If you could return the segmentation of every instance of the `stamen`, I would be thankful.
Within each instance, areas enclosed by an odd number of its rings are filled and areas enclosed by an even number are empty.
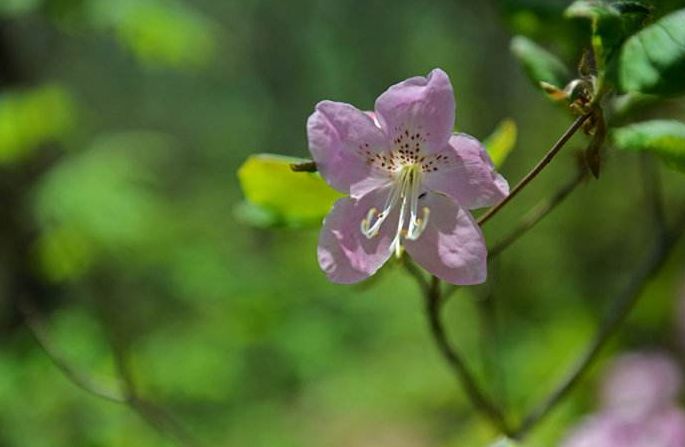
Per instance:
[[[366,218],[361,221],[361,232],[369,239],[375,237],[378,233],[382,224],[387,218],[401,196],[401,190],[395,186],[394,186],[386,201],[383,211],[377,215],[377,208],[371,208],[368,212]],[[371,223],[375,215],[376,219],[375,222]]]
[[[376,235],[374,234],[371,233],[370,222],[374,216],[377,212],[377,208],[371,208],[368,212],[366,218],[362,220],[360,225],[361,231],[368,239]]]
[[[410,224],[410,228],[407,233],[406,238],[410,240],[415,240],[419,238],[427,226],[429,219],[430,214],[430,210],[427,206],[422,209],[423,216],[422,217],[412,221]]]
[[[379,213],[376,208],[369,209],[366,216],[360,223],[361,232],[369,239],[377,236],[383,224],[399,201],[400,208],[396,231],[390,245],[390,250],[399,258],[402,254],[403,248],[402,239],[415,240],[420,237],[427,225],[430,211],[426,206],[421,209],[423,215],[419,216],[419,199],[422,195],[422,175],[426,168],[423,164],[423,159],[418,160],[416,156],[419,152],[417,147],[415,154],[410,151],[400,150],[401,158],[396,162],[400,165],[394,176],[395,181],[387,198],[383,210]]]

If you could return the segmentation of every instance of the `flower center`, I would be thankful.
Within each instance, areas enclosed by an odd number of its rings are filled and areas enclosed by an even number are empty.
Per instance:
[[[418,202],[421,191],[422,179],[424,167],[420,162],[414,160],[408,163],[402,164],[394,174],[394,181],[383,209],[380,214],[376,208],[371,208],[361,223],[361,231],[369,239],[377,235],[382,225],[396,205],[400,205],[398,224],[396,232],[390,248],[399,257],[402,252],[402,238],[416,240],[424,231],[428,221],[430,210],[426,207],[422,207],[422,217],[418,216]],[[408,215],[408,223],[405,230],[405,223]]]

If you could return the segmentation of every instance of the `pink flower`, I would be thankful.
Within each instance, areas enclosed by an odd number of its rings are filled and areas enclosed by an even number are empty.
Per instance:
[[[656,352],[624,354],[614,362],[604,380],[602,391],[602,409],[596,414],[589,417],[575,429],[561,446],[565,447],[685,447],[685,413],[677,405],[677,398],[682,380],[680,371],[676,363],[665,354]]]
[[[307,123],[309,148],[321,174],[332,187],[351,196],[338,200],[325,220],[319,239],[318,258],[321,268],[334,283],[356,283],[375,273],[394,252],[398,257],[404,248],[418,264],[441,279],[456,284],[477,284],[486,280],[487,254],[482,232],[468,210],[493,205],[508,195],[508,183],[495,170],[484,148],[474,137],[461,133],[453,134],[455,107],[452,86],[445,72],[436,68],[426,77],[414,77],[391,87],[377,99],[374,114],[367,114],[348,104],[329,101],[320,101]]]
[[[669,406],[676,400],[680,390],[682,379],[679,367],[669,356],[660,352],[643,352],[626,354],[615,360],[603,382],[602,393],[602,405],[604,409],[610,411],[626,420],[638,420]]]
[[[563,447],[685,447],[685,412],[672,405],[640,420],[628,421],[610,412],[603,412],[589,418],[575,429],[562,445]]]

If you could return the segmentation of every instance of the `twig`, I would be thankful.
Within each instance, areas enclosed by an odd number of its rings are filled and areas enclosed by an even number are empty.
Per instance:
[[[478,219],[478,224],[482,226],[496,214],[522,190],[545,168],[568,141],[580,128],[583,124],[591,115],[587,114],[578,117],[530,172],[519,182],[503,200],[489,210]]]
[[[567,374],[548,396],[528,414],[514,434],[514,439],[521,439],[560,402],[564,399],[585,374],[609,339],[613,336],[625,320],[639,298],[648,281],[655,275],[664,264],[679,238],[685,230],[685,213],[683,213],[672,231],[661,235],[654,248],[635,273],[631,276],[628,284],[612,301],[594,339]]]
[[[80,370],[71,364],[57,348],[52,343],[45,329],[42,321],[35,310],[28,303],[20,300],[17,306],[27,328],[39,346],[51,361],[63,374],[70,382],[82,390],[97,397],[116,403],[125,404],[127,401],[126,397],[118,390],[114,390],[98,382],[86,372]]]
[[[186,429],[164,408],[141,397],[138,390],[129,365],[128,344],[106,311],[105,306],[100,306],[102,320],[108,330],[109,340],[114,357],[115,364],[123,385],[123,390],[126,397],[126,402],[132,410],[136,412],[143,420],[160,433],[172,438],[179,446],[194,447],[197,443]]]
[[[456,374],[472,404],[496,427],[509,436],[512,432],[500,410],[493,402],[480,388],[475,378],[457,351],[448,341],[440,315],[441,303],[440,280],[433,276],[426,294],[426,311],[429,321],[432,335],[441,353]]]
[[[160,433],[174,438],[180,446],[196,446],[194,442],[181,425],[162,408],[139,397],[135,388],[131,375],[121,351],[117,349],[114,350],[115,360],[121,381],[120,385],[117,389],[113,389],[100,383],[88,373],[80,370],[69,362],[66,358],[52,342],[37,311],[26,300],[20,300],[16,307],[23,318],[26,326],[40,347],[49,359],[63,374],[70,382],[82,390],[94,396],[114,403],[126,405],[138,414],[149,425]]]
[[[290,169],[294,172],[317,172],[318,168],[315,162],[310,160],[306,160],[308,161],[304,161],[290,164]]]
[[[566,199],[571,192],[588,176],[586,170],[581,170],[572,180],[560,188],[555,194],[548,198],[544,199],[531,209],[511,232],[488,250],[488,261],[495,259],[503,251],[525,234],[531,229]],[[445,300],[458,290],[458,286],[450,285],[445,291],[443,295],[443,300]]]
[[[512,231],[488,250],[488,260],[492,260],[531,229],[559,205],[560,205],[577,186],[580,185],[587,175],[586,171],[582,170],[566,184],[561,187],[555,194],[541,201],[526,214]]]
[[[499,407],[505,415],[507,411],[508,402],[505,384],[503,380],[503,372],[499,360],[499,345],[500,337],[498,320],[497,315],[497,304],[495,295],[490,287],[486,286],[483,294],[479,297],[475,301],[480,319],[480,343],[482,360],[485,368],[486,378],[488,382],[492,384],[491,388],[493,392],[498,398]]]
[[[648,207],[650,208],[656,230],[660,234],[664,232],[666,228],[664,200],[663,202],[661,178],[659,171],[659,167],[650,156],[650,154],[642,153],[640,159],[640,165],[645,191],[645,197]]]

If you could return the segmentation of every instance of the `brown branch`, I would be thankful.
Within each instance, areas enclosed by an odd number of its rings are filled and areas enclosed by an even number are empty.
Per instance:
[[[577,118],[539,162],[532,169],[511,191],[501,202],[494,206],[478,219],[478,224],[482,226],[496,214],[533,180],[552,160],[574,134],[580,129],[583,124],[591,115],[587,114]]]
[[[294,172],[317,172],[318,168],[314,161],[302,161],[304,162],[290,163],[290,169]]]
[[[430,325],[431,333],[441,353],[458,377],[465,392],[475,408],[481,412],[495,427],[505,434],[510,435],[512,431],[500,410],[494,403],[481,389],[473,375],[457,350],[452,346],[448,340],[440,314],[442,298],[441,300],[440,281],[437,277],[433,276],[426,294],[426,311]]]
[[[567,183],[551,196],[542,200],[527,213],[510,233],[499,241],[488,250],[488,259],[489,261],[497,257],[498,255],[531,229],[559,205],[580,185],[587,176],[586,170],[582,170]]]
[[[587,176],[587,172],[583,169],[570,181],[564,185],[553,195],[541,201],[531,209],[526,214],[512,231],[497,243],[488,249],[488,261],[492,260],[498,256],[507,248],[535,226],[567,198],[582,182]],[[460,287],[451,285],[445,291],[443,295],[443,300],[447,299]]]
[[[616,296],[610,303],[610,306],[593,340],[571,369],[551,393],[526,416],[520,426],[515,432],[513,438],[521,439],[562,401],[582,378],[591,366],[601,350],[622,325],[638,300],[648,281],[653,278],[664,264],[679,238],[685,230],[685,212],[671,231],[661,235],[654,248],[648,255],[634,274],[630,276],[629,283]]]

